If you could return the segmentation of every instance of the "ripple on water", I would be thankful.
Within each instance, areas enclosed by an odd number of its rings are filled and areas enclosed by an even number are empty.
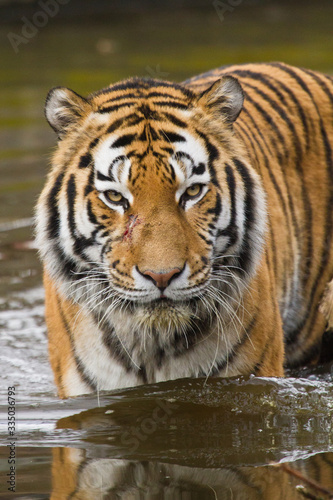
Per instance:
[[[8,298],[1,304],[0,319],[0,364],[3,383],[1,387],[15,386],[17,391],[17,397],[20,403],[29,403],[42,397],[43,401],[54,398],[53,376],[48,362],[46,329],[44,319],[44,294],[42,286],[25,292],[18,293]]]

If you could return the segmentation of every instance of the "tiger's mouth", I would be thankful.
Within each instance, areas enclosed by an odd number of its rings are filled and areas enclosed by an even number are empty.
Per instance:
[[[191,327],[195,318],[197,318],[197,299],[183,300],[174,300],[166,297],[163,297],[144,304],[138,304],[136,303],[133,309],[133,316],[136,323],[148,331],[157,331],[160,333],[169,333],[186,329]]]
[[[184,308],[189,306],[190,301],[170,299],[170,298],[165,297],[161,297],[152,300],[148,302],[134,302],[132,305],[132,311],[146,311],[152,314],[157,314],[160,312],[180,310]]]
[[[161,295],[161,296],[150,301],[146,302],[133,302],[134,309],[136,308],[141,309],[139,308],[147,309],[153,311],[176,309],[186,307],[191,307],[194,311],[201,298],[195,296],[190,298],[184,299],[185,298],[179,299],[175,299],[171,298]]]

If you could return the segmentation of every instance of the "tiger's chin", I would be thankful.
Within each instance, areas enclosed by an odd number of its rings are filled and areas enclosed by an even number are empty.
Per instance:
[[[149,332],[156,332],[167,335],[179,331],[184,331],[192,326],[195,315],[190,303],[191,302],[178,302],[167,299],[163,299],[153,301],[150,303],[137,306],[134,310],[134,320],[138,325],[141,328]]]

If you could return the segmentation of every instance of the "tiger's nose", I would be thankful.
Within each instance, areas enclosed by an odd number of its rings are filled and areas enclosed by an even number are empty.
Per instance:
[[[163,292],[165,288],[169,285],[172,280],[181,274],[184,268],[183,269],[177,268],[175,268],[167,272],[161,272],[157,273],[150,270],[149,270],[142,272],[138,269],[141,275],[142,275],[150,280]]]

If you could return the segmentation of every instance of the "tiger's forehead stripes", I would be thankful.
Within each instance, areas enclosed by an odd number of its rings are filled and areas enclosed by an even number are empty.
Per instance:
[[[191,90],[172,82],[162,82],[157,80],[144,78],[133,78],[124,82],[116,84],[90,95],[90,98],[94,103],[99,111],[106,112],[107,107],[104,106],[111,102],[116,102],[119,104],[120,99],[136,99],[134,100],[154,99],[156,103],[164,102],[166,99],[168,104],[170,99],[179,101],[179,105],[186,105],[189,99],[193,98],[194,94]]]
[[[115,174],[114,169],[126,161],[129,166],[127,170],[128,175],[127,179],[123,178],[122,182],[129,180],[134,187],[140,176],[144,177],[149,164],[157,173],[161,171],[161,183],[167,182],[172,185],[177,178],[179,183],[196,175],[203,182],[209,182],[209,175],[205,168],[208,162],[208,156],[203,139],[199,135],[193,136],[188,130],[180,129],[172,130],[163,122],[156,121],[152,122],[146,117],[142,122],[131,127],[126,127],[122,134],[122,128],[114,131],[109,137],[105,137],[95,149],[95,166],[97,173],[97,181],[115,181]],[[152,155],[153,160],[146,163],[145,158]],[[101,183],[96,182],[96,187],[101,187]],[[205,178],[201,177],[205,174]]]
[[[119,143],[115,143],[113,147],[129,145],[134,139],[149,140],[149,146],[145,152],[129,152],[142,159],[151,150],[150,141],[159,141],[162,133],[166,139],[171,141],[175,140],[173,133],[162,129],[164,123],[168,121],[180,128],[185,129],[189,126],[186,122],[190,105],[190,101],[193,97],[192,91],[186,91],[176,84],[169,86],[171,94],[160,91],[149,89],[150,82],[139,79],[134,79],[124,86],[115,86],[100,94],[92,94],[88,99],[93,108],[85,123],[83,133],[78,139],[76,148],[80,149],[80,144],[84,144],[84,136],[86,135],[92,138],[88,147],[79,153],[79,160],[76,165],[80,170],[92,166],[92,153],[106,134],[114,132],[118,133],[122,130],[126,131],[123,137],[118,137]],[[108,102],[116,102],[114,109],[104,105]],[[162,104],[166,98],[170,99],[166,104],[167,108]],[[172,98],[173,106],[172,112],[169,107]],[[161,85],[156,80],[155,85],[157,89]],[[98,132],[97,138],[92,136]],[[162,154],[159,150],[155,154]]]

